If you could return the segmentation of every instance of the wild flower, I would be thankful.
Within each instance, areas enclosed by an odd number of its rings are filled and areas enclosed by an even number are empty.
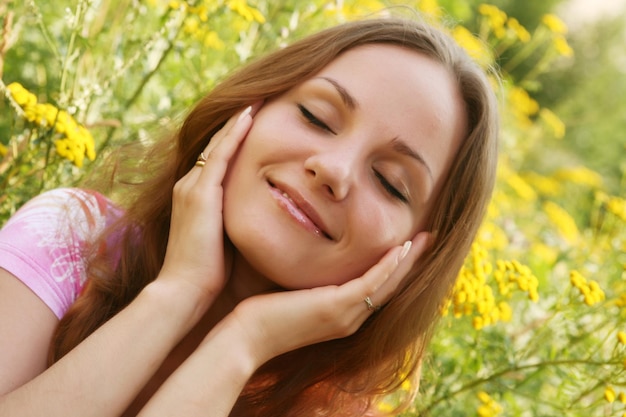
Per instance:
[[[58,155],[72,162],[78,167],[82,167],[85,157],[92,161],[94,160],[96,156],[94,140],[91,134],[84,126],[80,124],[68,113],[64,110],[61,110],[48,103],[38,103],[36,96],[18,83],[15,82],[8,85],[7,88],[16,102],[22,109],[24,113],[24,117],[30,122],[39,127],[52,129],[58,134],[58,138],[54,142],[56,151]]]
[[[508,92],[508,102],[512,111],[518,122],[522,126],[529,126],[533,123],[530,117],[537,114],[540,109],[539,105],[536,100],[533,99],[525,89],[514,85]]]
[[[237,13],[249,22],[255,21],[259,23],[265,23],[265,18],[261,12],[257,9],[248,5],[247,1],[243,0],[229,0],[225,3],[230,9]]]
[[[506,184],[510,186],[517,194],[521,198],[526,201],[536,201],[538,197],[536,192],[519,174],[512,173],[507,175],[505,180]]]
[[[496,402],[486,391],[481,391],[476,395],[481,403],[477,410],[478,417],[495,417],[501,414],[503,410],[501,405]]]
[[[492,66],[494,59],[491,51],[483,41],[474,35],[464,26],[459,25],[454,27],[451,33],[453,37],[468,53],[471,57],[484,67]]]
[[[505,37],[507,32],[505,27],[508,18],[506,13],[500,9],[496,6],[488,4],[482,4],[478,6],[478,11],[481,15],[485,16],[492,32],[495,34],[496,38],[500,39]]]
[[[571,167],[565,167],[557,169],[554,173],[554,178],[559,181],[566,181],[595,188],[600,188],[604,182],[602,176],[596,172],[584,166],[573,166]]]
[[[540,119],[545,122],[548,127],[549,127],[555,138],[561,139],[565,136],[566,130],[565,124],[563,122],[557,115],[550,110],[546,108],[542,108],[539,112]]]
[[[607,402],[612,403],[614,402],[616,398],[616,394],[614,388],[611,386],[609,385],[605,388],[604,393],[604,397]]]
[[[626,199],[620,197],[614,196],[609,196],[606,202],[606,210],[613,214],[622,220],[626,222]]]
[[[573,244],[577,242],[580,237],[580,233],[575,221],[571,215],[562,207],[558,204],[552,201],[547,201],[543,203],[542,207],[548,218],[560,236],[567,242]]]
[[[509,322],[512,317],[512,310],[507,301],[517,291],[525,292],[532,301],[537,301],[539,297],[538,290],[538,281],[529,268],[517,261],[496,260],[496,269],[489,258],[487,249],[476,241],[472,246],[471,251],[459,275],[453,291],[453,295],[443,309],[443,314],[447,315],[451,307],[454,317],[472,316],[472,326],[477,330],[490,326],[498,322]],[[492,284],[498,290],[495,294]]]
[[[444,10],[439,4],[437,0],[421,0],[418,4],[419,10],[424,14],[432,18],[436,19],[440,19],[444,14]]]
[[[520,23],[516,18],[507,18],[507,27],[509,31],[513,33],[516,39],[523,43],[528,43],[531,39],[531,35],[526,28],[522,25]]]
[[[556,34],[565,35],[568,31],[567,25],[563,21],[563,20],[556,15],[551,13],[549,13],[542,16],[541,21],[550,31]]]
[[[584,303],[589,306],[592,306],[600,302],[605,300],[605,294],[596,281],[592,280],[588,280],[577,271],[573,269],[570,273],[570,282],[579,292],[583,297]]]

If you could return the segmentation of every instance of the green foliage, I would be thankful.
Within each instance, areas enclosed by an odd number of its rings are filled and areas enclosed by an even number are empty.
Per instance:
[[[502,150],[496,191],[487,217],[447,305],[423,369],[424,375],[415,407],[405,415],[615,416],[626,410],[625,332],[626,306],[626,204],[624,188],[623,144],[616,129],[626,111],[604,112],[603,105],[625,110],[621,92],[626,85],[610,79],[619,66],[614,54],[595,47],[624,32],[617,24],[598,34],[586,32],[571,43],[585,66],[576,61],[564,23],[548,12],[557,2],[500,2],[489,5],[458,0],[416,0],[411,5],[423,11],[433,23],[452,22],[447,29],[485,68],[502,67],[502,82],[493,81],[502,102]],[[127,142],[148,143],[174,130],[186,110],[233,68],[255,56],[325,26],[370,13],[396,1],[299,2],[295,0],[149,1],[115,0],[35,1],[0,0],[0,15],[4,19],[0,42],[0,171],[0,225],[24,202],[46,189],[77,184],[96,169],[110,151]]]

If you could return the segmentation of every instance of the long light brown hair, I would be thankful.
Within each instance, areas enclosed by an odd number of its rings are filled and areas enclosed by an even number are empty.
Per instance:
[[[125,193],[132,196],[122,220],[112,231],[122,235],[117,242],[102,251],[108,235],[102,237],[89,268],[89,280],[83,293],[60,322],[50,350],[50,362],[56,361],[129,303],[160,272],[168,238],[174,183],[192,168],[197,156],[220,127],[238,110],[257,101],[271,99],[287,91],[317,73],[344,51],[364,44],[392,44],[423,54],[438,62],[456,77],[468,116],[467,132],[431,213],[428,229],[435,235],[432,246],[418,261],[397,292],[384,308],[371,316],[355,334],[349,337],[302,348],[272,360],[259,369],[242,393],[231,416],[361,415],[370,409],[373,399],[397,390],[404,379],[415,377],[443,301],[449,293],[481,221],[494,184],[497,147],[497,105],[488,80],[484,73],[452,39],[422,21],[393,18],[380,18],[348,23],[322,31],[257,60],[237,71],[211,91],[189,114],[173,140],[160,141],[145,160],[149,165],[141,169],[156,174],[137,183]],[[406,406],[411,399],[408,395],[400,406]],[[119,258],[114,269],[111,260]]]

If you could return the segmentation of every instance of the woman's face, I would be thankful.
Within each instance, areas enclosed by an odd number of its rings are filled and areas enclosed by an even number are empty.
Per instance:
[[[342,283],[361,275],[392,247],[412,238],[425,227],[431,208],[466,130],[464,105],[453,76],[437,62],[410,50],[388,45],[369,45],[355,48],[343,54],[315,76],[264,105],[255,116],[252,128],[232,163],[225,181],[224,210],[225,229],[231,241],[251,268],[279,286],[292,289]]]

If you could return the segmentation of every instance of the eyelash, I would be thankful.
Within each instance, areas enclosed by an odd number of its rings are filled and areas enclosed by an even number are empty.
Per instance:
[[[393,197],[404,203],[408,203],[408,198],[403,194],[396,188],[378,171],[374,171],[375,175],[387,193],[388,193]],[[317,127],[332,133],[335,134],[325,123],[320,120],[304,106],[298,103],[298,108],[306,120],[311,124]]]
[[[374,171],[375,175],[380,182],[384,189],[393,197],[399,200],[404,203],[408,203],[408,198],[395,187],[378,171]]]
[[[298,104],[298,108],[306,120],[311,124],[317,127],[327,131],[334,134],[336,133],[331,129],[325,123],[320,120],[304,106],[300,104]]]

